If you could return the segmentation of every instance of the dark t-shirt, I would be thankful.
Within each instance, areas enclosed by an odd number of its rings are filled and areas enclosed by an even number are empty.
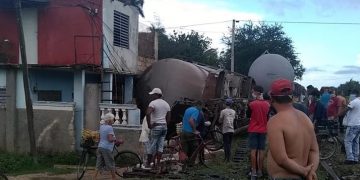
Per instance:
[[[293,107],[298,110],[301,111],[307,115],[309,115],[308,108],[304,105],[300,103],[293,103]]]

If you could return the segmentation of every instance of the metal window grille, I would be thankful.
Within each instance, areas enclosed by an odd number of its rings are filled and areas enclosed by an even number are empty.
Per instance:
[[[0,104],[5,104],[6,102],[6,96],[7,98],[6,93],[6,88],[4,87],[0,87]]]
[[[62,100],[62,96],[61,91],[53,90],[38,90],[38,101],[52,101],[61,102]]]
[[[129,16],[118,11],[114,10],[114,41],[113,39],[114,46],[116,46],[129,49]]]

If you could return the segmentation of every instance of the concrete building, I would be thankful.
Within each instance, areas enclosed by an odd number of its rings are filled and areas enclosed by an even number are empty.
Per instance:
[[[35,134],[38,148],[44,151],[70,151],[78,148],[81,140],[81,132],[84,128],[97,129],[101,114],[110,111],[116,114],[117,124],[128,125],[137,129],[140,122],[136,105],[132,105],[134,77],[138,72],[138,25],[139,11],[134,7],[123,3],[119,0],[47,0],[31,0],[23,3],[22,15],[25,38],[26,52],[29,68],[30,91],[34,107]],[[20,152],[29,151],[26,117],[22,72],[19,68],[21,61],[19,46],[18,28],[16,22],[16,16],[12,0],[3,0],[0,6],[0,127],[6,127],[4,131],[0,131],[0,150]]]

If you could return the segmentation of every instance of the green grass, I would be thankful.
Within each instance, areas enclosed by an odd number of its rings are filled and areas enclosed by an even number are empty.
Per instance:
[[[18,175],[32,173],[37,173],[48,172],[54,174],[59,174],[68,173],[74,171],[74,170],[54,168],[54,164],[74,165],[78,164],[78,160],[79,156],[75,153],[48,154],[42,154],[38,156],[38,163],[34,163],[32,157],[26,154],[22,154],[8,153],[0,152],[0,169],[4,172],[9,175]]]
[[[216,164],[216,168],[207,168],[203,166],[200,165],[196,166],[190,170],[188,170],[186,174],[182,174],[181,177],[185,179],[195,180],[196,179],[229,179],[246,180],[248,179],[247,174],[248,173],[250,168],[249,169],[250,164],[249,159],[247,159],[240,163],[223,163],[221,160],[220,162]],[[245,135],[242,135],[234,137],[232,148],[232,154],[234,154],[242,139],[246,138],[246,136]],[[317,175],[319,180],[326,180],[328,175],[327,174],[325,170],[319,165],[318,172],[317,170]],[[264,163],[264,167],[266,170],[266,158]]]

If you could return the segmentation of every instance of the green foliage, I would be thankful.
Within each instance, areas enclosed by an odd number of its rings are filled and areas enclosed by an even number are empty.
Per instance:
[[[124,7],[125,6],[129,5],[135,7],[141,16],[144,17],[143,7],[144,1],[145,0],[118,0],[123,3],[124,3]]]
[[[49,169],[53,168],[53,165],[56,164],[77,165],[78,164],[79,156],[75,153],[65,153],[49,155],[39,155],[38,160],[38,164],[35,164],[32,159],[31,156],[24,154],[7,153],[1,152],[0,155],[0,170],[6,173],[24,173],[29,172],[40,171]]]
[[[350,79],[350,80],[344,83],[345,84],[340,84],[338,88],[338,92],[343,94],[345,96],[349,96],[352,90],[356,90],[360,91],[360,83],[357,81]]]
[[[186,33],[173,31],[172,34],[167,35],[164,28],[158,23],[157,25],[154,25],[149,29],[158,33],[159,45],[159,59],[172,58],[176,58],[187,61],[192,61],[212,66],[218,66],[218,55],[217,50],[210,47],[211,43],[211,39],[197,32],[193,31]]]
[[[235,29],[235,47],[234,52],[235,62],[235,66],[234,68],[236,72],[247,75],[250,67],[253,62],[261,55],[266,51],[270,53],[282,55],[284,57],[288,59],[294,68],[296,77],[296,78],[300,80],[305,70],[297,56],[291,39],[287,37],[284,31],[282,26],[277,24],[269,25],[263,23],[256,25],[250,22],[243,25],[242,27]],[[231,45],[231,35],[223,38],[224,43],[228,45],[228,49],[224,52],[222,52],[220,60],[222,65],[228,69],[230,69]]]

